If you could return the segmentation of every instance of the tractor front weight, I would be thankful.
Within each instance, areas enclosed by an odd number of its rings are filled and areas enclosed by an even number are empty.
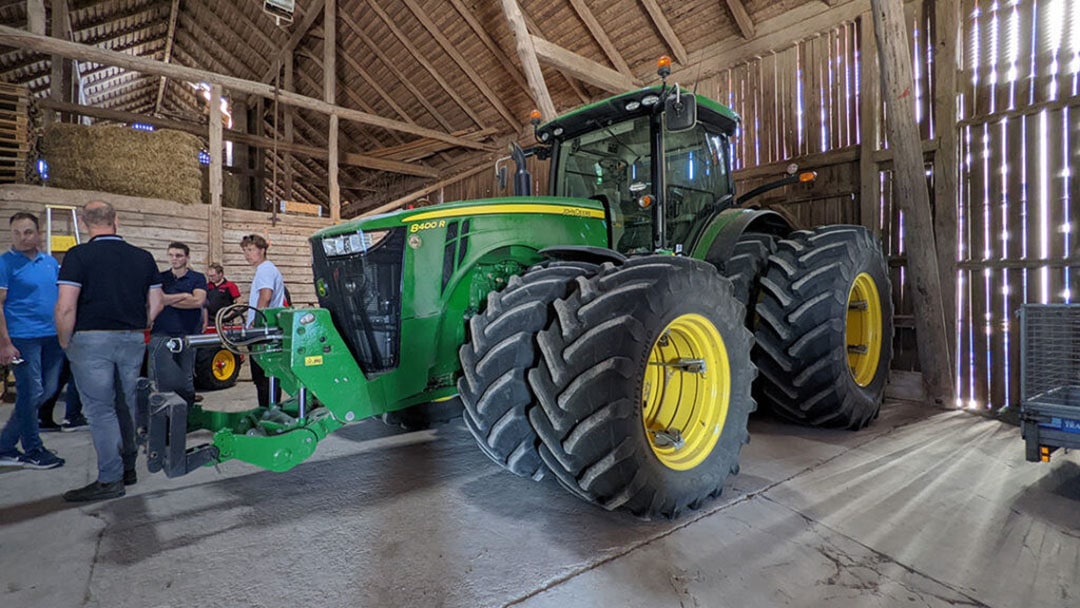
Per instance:
[[[190,407],[174,393],[155,393],[150,381],[141,381],[136,411],[139,443],[145,446],[150,472],[163,471],[170,477],[180,476],[200,467],[235,459],[277,472],[288,470],[311,456],[320,440],[347,423],[383,413],[382,387],[368,381],[331,321],[329,311],[324,309],[275,309],[266,311],[263,326],[245,330],[222,330],[217,343],[239,343],[255,334],[259,341],[251,346],[251,357],[291,396],[279,403],[234,411],[205,410],[198,403]],[[177,339],[172,346],[178,349],[203,345],[214,338],[205,334]],[[212,431],[212,442],[191,447],[187,446],[187,433],[201,430]]]

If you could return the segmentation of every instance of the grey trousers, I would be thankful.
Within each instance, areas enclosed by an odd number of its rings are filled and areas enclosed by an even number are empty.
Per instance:
[[[163,335],[151,335],[148,347],[148,372],[150,379],[154,382],[157,392],[174,392],[183,399],[190,407],[194,404],[195,392],[193,381],[193,377],[195,354],[195,348],[186,348],[179,353],[172,353],[166,348],[165,343],[171,337]]]

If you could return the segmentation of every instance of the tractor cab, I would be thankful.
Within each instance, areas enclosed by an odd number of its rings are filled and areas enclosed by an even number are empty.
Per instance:
[[[593,104],[535,128],[537,138],[552,159],[550,191],[553,196],[597,200],[604,204],[609,219],[610,247],[627,255],[661,250],[688,251],[710,218],[732,204],[734,190],[731,174],[731,138],[739,119],[731,110],[705,98],[666,84],[628,93]]]

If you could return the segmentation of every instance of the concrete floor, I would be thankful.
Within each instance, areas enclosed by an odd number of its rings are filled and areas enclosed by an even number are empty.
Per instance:
[[[486,460],[459,423],[410,434],[370,420],[342,429],[320,445],[314,458],[287,473],[274,474],[234,461],[174,480],[144,473],[123,499],[79,506],[63,503],[60,492],[88,483],[96,475],[89,433],[46,435],[46,444],[68,460],[64,468],[48,471],[9,469],[0,471],[0,606],[40,607],[323,606],[331,607],[624,606],[630,607],[919,606],[1063,607],[1080,605],[1080,458],[1056,454],[1052,464],[1026,464],[1017,428],[958,412],[940,412],[907,402],[889,402],[873,427],[857,433],[794,428],[761,418],[751,421],[753,441],[743,452],[742,469],[722,498],[675,522],[646,522],[586,505],[550,481],[536,483],[505,473]],[[250,382],[208,396],[208,403],[255,399]]]

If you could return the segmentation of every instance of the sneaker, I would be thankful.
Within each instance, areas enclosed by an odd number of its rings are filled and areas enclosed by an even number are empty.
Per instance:
[[[45,433],[48,432],[58,432],[62,430],[62,425],[58,424],[52,420],[48,420],[44,421],[39,421],[39,432]]]
[[[134,469],[124,470],[123,477],[123,485],[126,486],[135,485],[137,482],[137,471]]]
[[[85,418],[80,418],[78,419],[70,420],[66,419],[58,428],[63,432],[70,432],[89,429],[88,424]]]
[[[57,468],[64,465],[65,460],[57,456],[52,452],[44,448],[38,449],[27,453],[19,457],[20,462],[24,468],[39,469],[48,469]]]
[[[11,452],[5,452],[0,455],[0,467],[22,467],[23,465],[21,459],[24,455],[16,449]]]
[[[86,502],[121,497],[125,495],[125,490],[122,481],[118,481],[109,483],[104,483],[95,481],[84,487],[66,492],[62,495],[64,500],[70,502]]]

